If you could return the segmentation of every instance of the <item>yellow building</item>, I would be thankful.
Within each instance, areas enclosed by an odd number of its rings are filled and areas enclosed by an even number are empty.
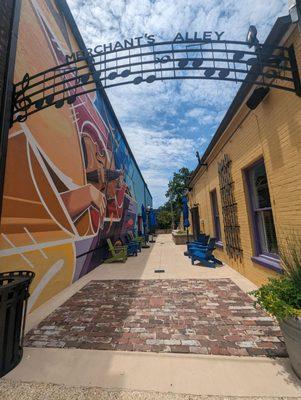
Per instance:
[[[189,185],[190,190],[189,197],[194,233],[201,231],[216,237],[218,241],[218,247],[215,253],[217,257],[238,271],[256,284],[262,284],[270,277],[282,273],[278,255],[280,244],[292,233],[301,235],[301,98],[295,94],[275,89],[269,91],[255,109],[251,103],[256,96],[254,84],[243,83],[192,176]],[[289,17],[278,18],[265,43],[288,47],[293,43],[300,74],[301,58],[301,34],[297,26],[292,24]]]

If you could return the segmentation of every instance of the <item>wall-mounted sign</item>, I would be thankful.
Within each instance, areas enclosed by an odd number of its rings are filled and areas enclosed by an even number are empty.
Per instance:
[[[259,86],[280,89],[301,95],[301,85],[293,46],[289,48],[259,44],[256,36],[257,32],[255,27],[250,27],[247,41],[230,41],[223,38],[224,32],[214,31],[196,32],[192,34],[186,33],[177,33],[171,41],[157,41],[155,35],[147,34],[127,40],[97,46],[93,49],[76,52],[70,55],[62,54],[62,58],[67,62],[31,76],[25,74],[23,80],[15,85],[14,110],[13,121],[24,121],[30,115],[53,105],[58,108],[66,104],[72,104],[79,95],[89,93],[99,89],[98,83],[104,88],[109,88],[129,84],[138,85],[142,83],[149,84],[156,81],[179,79],[217,80],[235,82],[246,82]]]
[[[78,51],[66,56],[66,62],[75,61],[79,61],[86,58],[101,54],[113,52],[122,50],[140,48],[138,47],[152,45],[156,43],[155,35],[146,34],[130,39],[126,39],[122,41],[117,41],[113,43],[103,44],[95,46],[94,49],[88,47],[86,51]],[[205,31],[201,33],[195,32],[191,34],[187,32],[184,34],[178,32],[175,36],[172,42],[176,43],[183,42],[195,42],[199,43],[203,42],[220,41],[225,32],[211,31]]]

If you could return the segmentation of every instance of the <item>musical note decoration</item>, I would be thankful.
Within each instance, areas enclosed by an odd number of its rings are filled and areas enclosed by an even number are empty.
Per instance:
[[[231,70],[224,68],[220,70],[218,74],[218,76],[220,79],[224,79],[229,76],[230,72],[230,71]]]
[[[118,73],[116,72],[111,72],[108,76],[107,78],[111,80],[113,80],[117,78],[118,77]]]
[[[54,105],[55,105],[55,107],[59,109],[60,108],[62,108],[65,103],[65,99],[64,98],[60,98],[62,99],[57,100]]]
[[[243,51],[236,51],[235,53],[234,51],[233,57],[233,61],[236,62],[237,62],[243,59],[245,55],[245,52]]]
[[[142,83],[152,83],[158,80],[171,79],[209,79],[242,82],[247,81],[258,86],[271,87],[295,93],[301,96],[301,84],[293,49],[289,48],[258,45],[254,50],[250,49],[247,42],[223,41],[199,41],[190,39],[178,42],[171,42],[153,43],[146,49],[146,45],[136,46],[133,52],[123,49],[115,51],[115,55],[108,57],[103,52],[100,58],[97,54],[89,56],[89,62],[84,66],[82,58],[68,63],[68,68],[64,65],[55,67],[30,77],[28,73],[24,75],[21,81],[14,85],[13,108],[12,122],[25,122],[28,116],[45,108],[53,106],[58,109],[66,105],[72,105],[79,95],[97,90],[100,83],[104,89],[126,84],[140,85]]]
[[[209,68],[205,70],[204,75],[206,78],[210,78],[215,74],[216,70],[215,68]]]
[[[71,95],[70,97],[68,97],[66,101],[68,105],[69,105],[73,104],[76,100],[77,99],[77,95],[75,94]]]
[[[155,81],[156,80],[156,76],[155,75],[151,75],[149,76],[144,80],[148,83],[151,83]]]
[[[36,109],[38,110],[42,109],[44,102],[44,98],[42,98],[36,101],[35,102],[34,104]]]
[[[193,68],[198,68],[203,65],[203,59],[199,58],[198,58],[194,60],[193,60],[192,64]]]
[[[127,69],[123,71],[122,71],[120,75],[121,75],[121,77],[125,78],[129,76],[131,72],[131,71]]]
[[[16,112],[17,113],[21,112],[24,114],[21,114],[17,115],[17,121],[20,122],[24,122],[27,118],[28,114],[28,110],[30,109],[32,105],[32,101],[30,97],[25,94],[30,82],[30,78],[28,73],[26,73],[23,78],[21,82],[21,90],[15,92],[14,100],[14,104]]]
[[[155,63],[158,63],[163,64],[168,62],[172,60],[170,56],[169,55],[165,55],[161,57],[157,56],[155,58]]]
[[[155,75],[151,75],[149,76],[145,79],[144,79],[141,77],[136,77],[133,81],[134,84],[137,85],[143,82],[152,83],[156,80],[157,80],[157,77]]]
[[[247,66],[248,65],[249,66],[253,66],[258,64],[258,59],[257,57],[253,57],[249,59],[246,61]]]

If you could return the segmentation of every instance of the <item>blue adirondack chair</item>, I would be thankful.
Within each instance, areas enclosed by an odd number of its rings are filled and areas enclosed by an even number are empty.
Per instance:
[[[213,253],[212,255],[213,250],[208,250],[204,251],[200,249],[194,248],[190,250],[190,256],[192,265],[194,265],[194,261],[198,261],[203,265],[210,268],[215,268],[216,266],[215,257],[214,259]]]
[[[193,245],[189,246],[189,257],[191,258],[192,266],[196,260],[200,261],[200,263],[206,266],[211,268],[215,268],[217,264],[222,266],[222,262],[215,257],[213,253],[213,252],[215,248],[216,239],[212,237],[209,241],[208,246]]]
[[[208,251],[212,251],[215,249],[216,239],[217,238],[210,238],[210,239],[207,246],[206,244],[205,246],[198,243],[197,242],[187,243],[187,248],[188,256],[191,257],[191,251],[195,249],[205,252]]]
[[[187,242],[187,251],[184,252],[184,253],[185,256],[189,256],[189,246],[193,245],[193,244],[202,246],[206,246],[208,245],[208,241],[210,237],[211,236],[204,234],[199,235],[199,236],[197,241]]]
[[[202,245],[207,245],[210,238],[210,236],[205,234],[200,234],[196,242],[200,243]]]
[[[125,245],[127,246],[127,255],[130,256],[137,256],[138,251],[138,247],[134,244],[130,243]]]
[[[125,244],[129,247],[137,252],[141,252],[141,242],[135,241],[136,240],[131,240],[127,234],[124,239],[125,240]]]

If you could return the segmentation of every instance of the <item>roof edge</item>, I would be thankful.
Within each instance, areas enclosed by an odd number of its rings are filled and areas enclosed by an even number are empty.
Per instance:
[[[200,160],[200,164],[205,164],[206,159],[211,153],[214,147],[222,136],[224,132],[236,114],[254,84],[252,83],[243,82],[237,92],[224,117],[216,131],[213,137]],[[278,17],[264,43],[266,45],[278,44],[288,30],[291,25],[291,19],[289,15]],[[192,182],[196,176],[202,166],[198,165],[195,169],[187,185],[190,186]]]
[[[121,135],[124,140],[129,153],[133,160],[135,165],[136,166],[144,184],[149,193],[149,194],[153,201],[152,195],[144,178],[137,162],[135,158],[129,145],[125,135],[108,97],[101,83],[98,83],[97,85],[100,92],[104,99],[105,104],[108,106],[109,111],[112,115],[113,119],[114,120]],[[80,49],[87,52],[87,49],[84,41],[70,9],[68,5],[66,0],[56,0],[57,5],[64,15],[70,26],[72,32],[75,38],[78,43]],[[91,64],[89,67],[91,68]]]

